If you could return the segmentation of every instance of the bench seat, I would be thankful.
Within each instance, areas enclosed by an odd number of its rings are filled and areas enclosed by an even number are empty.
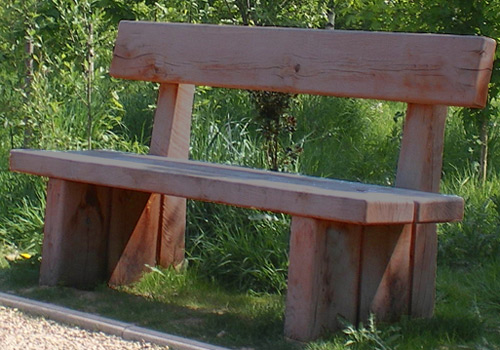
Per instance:
[[[56,151],[34,150],[13,150],[11,154],[11,170],[65,180],[153,193],[159,193],[193,199],[279,212],[331,221],[366,225],[381,224],[402,224],[416,222],[446,222],[460,220],[463,214],[463,199],[459,197],[403,189],[282,173],[195,161],[169,159],[157,156],[132,154],[112,151]]]

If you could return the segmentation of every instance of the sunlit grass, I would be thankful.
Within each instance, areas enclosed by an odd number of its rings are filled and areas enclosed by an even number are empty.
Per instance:
[[[0,269],[0,290],[113,318],[155,329],[220,345],[238,348],[249,347],[257,350],[278,349],[333,350],[364,349],[436,349],[498,349],[500,342],[500,298],[498,292],[500,285],[500,264],[496,261],[469,269],[440,266],[438,270],[437,294],[435,316],[430,319],[404,319],[392,324],[382,324],[373,319],[359,328],[345,326],[345,330],[307,344],[292,343],[283,338],[284,295],[241,292],[227,289],[200,276],[192,269],[180,273],[170,269],[153,269],[137,283],[130,286],[111,289],[102,285],[91,291],[79,291],[71,288],[38,286],[38,257],[9,262],[10,267]]]

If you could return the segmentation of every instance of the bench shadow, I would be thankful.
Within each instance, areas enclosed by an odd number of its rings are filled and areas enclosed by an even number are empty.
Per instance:
[[[168,292],[164,295],[132,294],[134,289],[127,287],[111,288],[103,284],[92,290],[81,290],[60,286],[52,287],[38,286],[40,264],[37,258],[12,262],[8,268],[0,269],[0,291],[105,317],[147,328],[220,346],[263,350],[272,349],[302,349],[305,345],[288,341],[283,336],[283,316],[282,303],[275,301],[283,297],[258,297],[222,291],[214,286],[214,290],[204,286],[203,291],[187,292],[183,289],[177,293]],[[250,305],[242,306],[246,301]],[[219,297],[224,300],[215,300]],[[221,302],[227,303],[221,306]]]

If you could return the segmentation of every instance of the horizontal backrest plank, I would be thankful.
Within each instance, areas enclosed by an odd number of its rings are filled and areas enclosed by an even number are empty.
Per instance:
[[[183,83],[233,88],[252,89],[401,101],[423,104],[438,104],[475,107],[482,107],[486,104],[488,86],[496,44],[493,39],[471,36],[351,31],[258,27],[202,25],[121,21],[110,72],[113,77],[168,83]]]
[[[463,201],[460,197],[450,196],[334,180],[279,173],[253,169],[152,156],[147,156],[105,151],[63,152],[32,150],[12,150],[10,162],[11,170],[67,180],[148,192],[165,194],[213,202],[280,212],[301,216],[343,222],[363,224],[390,224],[418,222],[432,222],[455,221],[461,219],[463,214]]]

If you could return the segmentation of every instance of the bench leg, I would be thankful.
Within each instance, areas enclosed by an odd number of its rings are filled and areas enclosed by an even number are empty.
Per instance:
[[[145,265],[153,266],[158,265],[165,267],[178,265],[184,260],[184,234],[186,210],[186,200],[182,198],[127,190],[113,189],[110,218],[109,253],[109,265],[108,269],[110,277],[109,285],[122,285],[129,284],[137,280],[146,269]]]
[[[285,319],[285,336],[297,340],[308,341],[316,338],[326,331],[335,331],[343,327],[338,319],[344,319],[353,324],[366,321],[370,313],[374,313],[378,320],[393,320],[409,312],[411,281],[411,244],[410,225],[372,226],[349,225],[293,216],[290,245],[290,258]]]
[[[150,213],[159,213],[162,199],[160,195],[53,179],[49,179],[40,279],[41,285],[51,285],[62,284],[80,288],[89,288],[108,279],[111,285],[127,284],[136,281],[146,269],[146,263],[155,267],[158,251],[159,216]]]
[[[362,234],[360,227],[336,226],[324,221],[306,218],[293,217],[292,221],[290,241],[288,283],[285,317],[285,336],[297,340],[305,341],[317,338],[326,329],[334,330],[340,327],[337,316],[341,316],[354,324],[357,320],[357,312],[359,281],[358,271]]]
[[[88,288],[106,279],[107,253],[107,241],[110,189],[103,187],[54,179],[50,179],[48,184],[47,201],[40,278],[40,284],[47,285],[65,284],[81,288]]]
[[[428,318],[432,317],[434,310],[436,283],[437,260],[438,242],[437,233],[435,224],[420,224],[413,227],[414,245],[414,262],[413,273],[411,315],[413,317]]]

